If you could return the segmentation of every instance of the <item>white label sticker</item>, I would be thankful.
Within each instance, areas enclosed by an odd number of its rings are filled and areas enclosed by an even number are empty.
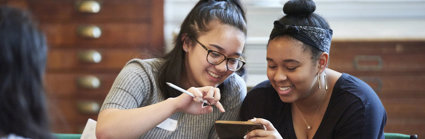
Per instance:
[[[168,118],[167,119],[163,121],[163,122],[157,125],[157,127],[161,128],[165,130],[171,131],[175,131],[177,127],[177,122],[178,124],[177,120],[172,119]]]

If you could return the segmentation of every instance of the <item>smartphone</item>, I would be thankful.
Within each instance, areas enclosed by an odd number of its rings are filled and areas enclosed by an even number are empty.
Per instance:
[[[260,124],[256,124],[252,122],[248,121],[233,121],[219,120],[215,122],[215,128],[219,138],[222,139],[243,139],[244,136],[249,132],[256,129],[260,129],[265,130],[265,128],[264,126]]]

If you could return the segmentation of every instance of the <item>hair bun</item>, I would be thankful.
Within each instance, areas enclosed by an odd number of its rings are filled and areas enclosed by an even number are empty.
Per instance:
[[[283,8],[283,12],[287,15],[308,15],[312,14],[315,10],[316,9],[316,5],[315,5],[314,1],[310,0],[288,0],[290,1],[286,2]]]

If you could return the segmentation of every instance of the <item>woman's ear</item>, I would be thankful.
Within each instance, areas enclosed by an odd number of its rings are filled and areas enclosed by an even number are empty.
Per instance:
[[[181,40],[183,43],[182,42],[183,46],[182,47],[185,52],[188,52],[190,47],[188,46],[190,46],[190,42],[188,36],[185,34],[183,34],[181,38]]]
[[[323,72],[327,67],[329,56],[329,54],[325,52],[322,52],[319,57],[318,62],[318,67],[320,72]]]

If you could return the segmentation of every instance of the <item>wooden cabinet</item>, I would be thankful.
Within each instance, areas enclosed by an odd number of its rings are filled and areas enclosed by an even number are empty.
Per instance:
[[[334,69],[338,71],[345,72],[356,76],[367,82],[376,92],[380,98],[387,112],[387,124],[384,132],[394,132],[410,134],[415,133],[419,135],[425,135],[425,64],[425,41],[399,41],[390,40],[386,41],[333,41],[330,55],[330,68]]]
[[[45,78],[46,92],[48,97],[49,109],[52,131],[59,133],[81,133],[88,119],[88,118],[97,119],[98,112],[116,76],[127,61],[133,58],[149,58],[161,56],[164,50],[163,23],[164,19],[163,10],[163,0],[1,0],[1,4],[7,4],[26,9],[32,12],[33,16],[39,23],[39,25],[46,35],[49,47],[48,57],[47,72]]]

